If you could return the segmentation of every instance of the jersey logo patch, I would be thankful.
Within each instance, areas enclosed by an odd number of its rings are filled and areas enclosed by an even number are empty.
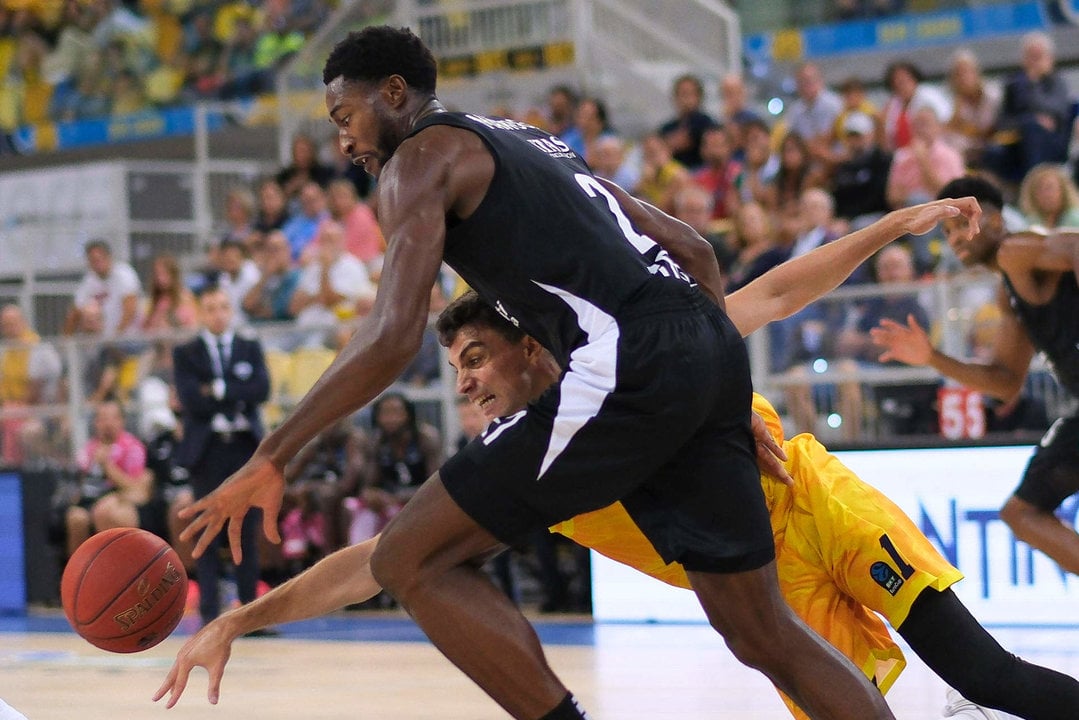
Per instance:
[[[882,561],[874,562],[870,569],[870,574],[873,580],[894,597],[904,583],[904,581],[895,570],[886,563]]]

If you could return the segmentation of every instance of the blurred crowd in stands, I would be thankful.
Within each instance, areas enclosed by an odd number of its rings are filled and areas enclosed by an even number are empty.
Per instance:
[[[302,46],[336,6],[335,0],[126,0],[3,0],[0,4],[0,130],[10,130],[23,124],[100,118],[194,102],[198,100],[241,98],[272,90],[274,71]]]
[[[1079,198],[1068,156],[1075,119],[1073,97],[1056,70],[1051,38],[1035,32],[1022,38],[1022,68],[1006,78],[986,79],[973,52],[956,50],[944,84],[928,83],[914,63],[894,62],[882,78],[888,96],[878,105],[857,76],[830,87],[812,62],[796,68],[797,98],[779,118],[759,112],[741,75],[726,75],[718,82],[719,113],[705,112],[703,81],[690,74],[673,83],[671,119],[642,138],[621,135],[603,100],[564,86],[551,88],[542,108],[495,111],[543,126],[587,159],[593,169],[696,228],[711,244],[733,292],[776,265],[867,225],[891,210],[932,199],[945,183],[967,172],[987,173],[1007,191],[1011,227],[1079,225]],[[60,403],[80,392],[94,428],[53,518],[59,543],[69,552],[93,530],[124,523],[151,526],[176,539],[175,510],[184,497],[183,468],[170,467],[168,448],[182,430],[171,375],[171,345],[199,326],[196,296],[204,286],[224,287],[233,305],[236,330],[258,330],[275,392],[266,412],[270,424],[290,408],[282,396],[303,394],[372,306],[385,247],[368,181],[342,162],[332,142],[300,135],[293,138],[291,162],[274,175],[229,190],[218,234],[200,258],[157,257],[143,279],[102,240],[86,245],[87,269],[64,324],[64,334],[84,340],[78,375],[64,370],[69,361],[27,324],[24,309],[10,304],[0,311],[0,400],[3,461],[13,465],[49,457],[67,461],[65,416],[11,413],[19,408]],[[179,16],[147,1],[134,8],[108,0],[62,3],[64,23],[32,6],[0,8],[0,64],[6,93],[35,79],[50,83],[49,116],[81,117],[101,75],[145,80],[141,89],[112,83],[111,111],[136,102],[217,96],[262,82],[257,74],[296,48],[329,8],[325,3],[273,0],[256,9],[241,3],[192,4]],[[872,293],[844,303],[821,302],[768,329],[770,372],[787,380],[783,399],[793,432],[814,431],[826,409],[844,417],[843,439],[857,441],[866,417],[878,418],[891,435],[937,433],[936,382],[874,387],[865,381],[811,382],[822,367],[851,372],[882,366],[868,332],[884,318],[937,329],[925,281],[964,272],[945,244],[934,234],[903,239],[882,251],[853,276],[846,287],[893,286],[896,293]],[[266,578],[278,582],[339,547],[374,535],[441,462],[446,446],[440,430],[405,393],[392,393],[316,438],[289,466],[290,487],[280,519],[284,544],[263,554]],[[541,578],[545,610],[583,609],[587,602],[587,558],[540,537],[526,555],[516,556]],[[986,406],[991,429],[1036,431],[1048,425],[1042,400],[1028,393],[1011,403]],[[975,320],[969,339],[969,353],[986,352],[996,319],[992,286],[961,299]],[[399,388],[429,388],[440,379],[438,342],[432,333]],[[449,269],[431,291],[434,313],[464,288]],[[479,433],[483,421],[466,401],[458,405],[462,444]],[[515,597],[514,573],[505,562],[494,570]],[[176,22],[166,43],[166,16]]]

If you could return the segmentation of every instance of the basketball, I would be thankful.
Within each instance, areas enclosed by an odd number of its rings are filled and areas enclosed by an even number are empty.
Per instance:
[[[167,542],[152,533],[136,528],[115,528],[95,534],[80,546],[69,560],[61,579],[61,598],[66,617],[77,633],[96,647],[115,653],[133,653],[153,647],[169,635],[179,623],[184,613],[187,588],[187,576],[179,556]]]

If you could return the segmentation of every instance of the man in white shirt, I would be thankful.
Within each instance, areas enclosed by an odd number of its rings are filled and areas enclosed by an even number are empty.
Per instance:
[[[114,337],[125,333],[137,325],[140,298],[142,291],[141,284],[135,271],[128,263],[114,260],[110,246],[104,240],[93,240],[86,245],[85,252],[89,271],[85,274],[76,291],[73,306],[69,311],[63,327],[64,334],[73,334],[80,325],[80,315],[84,306],[95,301],[100,305],[103,315],[103,337]]]
[[[325,345],[331,336],[329,328],[339,320],[368,312],[374,300],[375,290],[364,264],[345,250],[345,238],[342,226],[336,222],[324,222],[320,230],[317,256],[303,270],[290,304],[290,311],[296,318],[298,327],[325,328],[311,333],[304,340],[304,345],[317,347]]]

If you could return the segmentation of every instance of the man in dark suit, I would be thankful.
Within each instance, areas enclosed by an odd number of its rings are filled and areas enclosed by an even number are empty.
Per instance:
[[[264,434],[258,408],[269,396],[269,380],[262,349],[257,339],[243,337],[230,329],[233,316],[231,301],[223,289],[211,286],[199,295],[199,309],[202,328],[196,338],[173,349],[175,381],[182,408],[183,437],[176,451],[176,464],[188,469],[196,500],[209,494],[250,458]],[[219,537],[197,560],[196,569],[200,592],[200,614],[205,624],[221,612],[218,585],[221,567]],[[244,604],[255,599],[259,568],[256,531],[262,519],[251,513],[242,525],[243,558],[236,570],[237,594]]]

